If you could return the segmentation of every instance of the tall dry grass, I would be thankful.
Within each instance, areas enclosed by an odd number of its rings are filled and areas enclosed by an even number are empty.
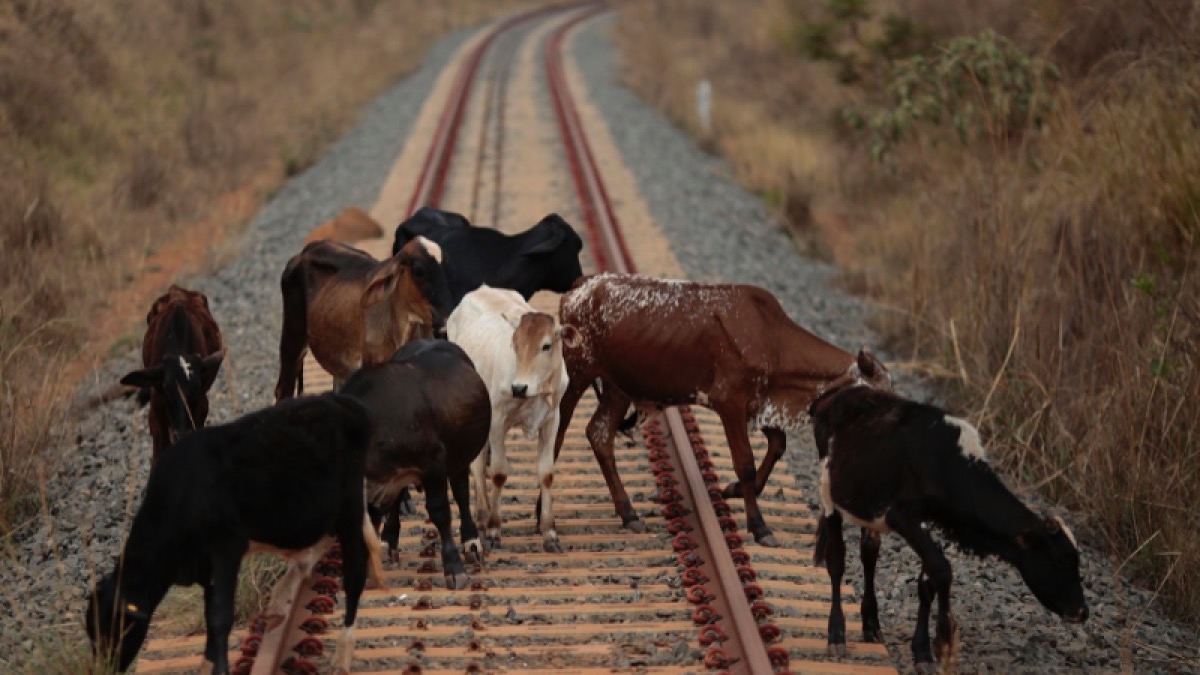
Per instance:
[[[940,375],[943,396],[981,423],[997,461],[1020,481],[1075,509],[1092,543],[1113,553],[1123,572],[1160,593],[1172,615],[1200,622],[1200,308],[1200,58],[1200,9],[1182,0],[1139,4],[1045,0],[1033,3],[980,2],[945,11],[944,3],[914,0],[868,3],[876,10],[897,12],[929,30],[937,41],[991,27],[1058,65],[1063,77],[1051,92],[1056,108],[1039,131],[1032,126],[1001,144],[985,137],[963,144],[919,130],[898,146],[891,166],[867,161],[864,140],[840,125],[836,110],[853,102],[880,102],[879,90],[835,85],[832,72],[804,60],[792,39],[799,24],[821,17],[823,3],[776,0],[739,3],[736,10],[685,0],[661,0],[629,7],[617,30],[627,55],[626,78],[641,94],[679,120],[691,115],[691,87],[699,76],[713,79],[721,122],[704,142],[733,161],[742,182],[762,193],[798,180],[789,191],[808,195],[819,229],[852,285],[884,306],[879,325],[894,350]],[[809,148],[820,156],[783,159],[748,139],[777,134],[776,148]],[[720,30],[705,30],[703,16],[716,12]],[[811,181],[788,163],[815,166]]]
[[[108,304],[113,293],[134,285],[148,265],[205,269],[204,247],[167,260],[153,258],[199,221],[218,231],[235,231],[243,223],[211,223],[220,197],[252,184],[250,197],[260,201],[287,177],[309,166],[370,97],[416,65],[430,43],[453,29],[473,24],[538,0],[458,0],[421,4],[367,0],[296,0],[291,2],[211,0],[92,2],[84,0],[14,0],[0,4],[0,249],[0,533],[9,532],[26,518],[37,471],[45,468],[53,430],[60,429],[78,376],[106,355],[110,345],[134,340],[146,305],[161,289],[144,289],[145,299],[115,309]]]

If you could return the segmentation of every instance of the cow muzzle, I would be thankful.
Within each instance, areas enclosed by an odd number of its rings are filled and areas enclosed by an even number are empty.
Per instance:
[[[526,398],[528,394],[529,385],[523,384],[513,384],[511,388],[513,396],[516,398]]]

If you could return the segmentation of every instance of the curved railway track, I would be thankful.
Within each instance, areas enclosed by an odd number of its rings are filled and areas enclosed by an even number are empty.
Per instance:
[[[555,474],[556,522],[565,554],[544,554],[534,519],[535,443],[513,434],[508,453],[515,469],[508,482],[504,546],[473,571],[468,590],[446,591],[436,556],[436,532],[421,513],[405,522],[399,561],[388,565],[387,588],[367,590],[359,611],[354,671],[374,673],[550,672],[563,673],[640,672],[893,672],[883,646],[851,642],[845,661],[824,658],[829,585],[825,572],[811,567],[811,541],[816,519],[782,459],[759,503],[782,548],[764,548],[743,539],[741,500],[724,501],[719,489],[733,479],[719,420],[706,410],[672,409],[645,421],[640,445],[617,449],[619,469],[647,528],[636,535],[622,528],[582,430],[595,405],[585,398],[577,408]],[[407,214],[422,205],[443,205],[452,176],[468,197],[444,206],[499,223],[505,191],[500,179],[506,151],[508,82],[519,43],[541,39],[540,62],[562,159],[585,231],[586,271],[638,271],[589,137],[563,57],[564,44],[575,27],[607,10],[602,4],[588,3],[525,12],[493,26],[467,49],[450,87],[408,203]],[[232,659],[241,673],[325,672],[342,617],[336,609],[337,557],[325,560],[313,582],[301,589],[284,624],[265,632],[261,621],[234,634],[240,645]],[[158,673],[196,670],[204,637],[151,639],[139,662],[138,673]],[[310,359],[304,379],[315,389],[329,386],[329,377]],[[390,254],[390,239],[359,243],[377,257]],[[538,297],[534,307],[557,314],[557,297]],[[848,621],[854,622],[857,605],[847,604]],[[473,128],[473,143],[458,143]]]

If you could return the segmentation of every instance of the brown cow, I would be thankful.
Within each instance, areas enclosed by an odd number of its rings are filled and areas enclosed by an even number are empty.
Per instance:
[[[394,257],[381,261],[351,246],[326,240],[311,243],[289,261],[280,280],[284,304],[280,351],[281,367],[275,393],[278,401],[304,392],[300,374],[304,352],[310,347],[317,362],[333,376],[335,391],[348,376],[363,365],[386,362],[398,348],[413,339],[443,332],[451,301],[438,245],[420,237],[411,241]]]
[[[890,376],[886,368],[865,348],[855,356],[813,335],[790,320],[775,297],[763,289],[746,285],[712,285],[608,273],[584,278],[561,298],[560,313],[563,326],[574,326],[580,337],[562,349],[571,384],[562,400],[555,453],[557,457],[578,398],[599,378],[599,403],[586,432],[613,498],[616,511],[627,527],[640,532],[643,528],[617,473],[613,450],[614,433],[631,402],[652,406],[699,404],[713,409],[722,419],[738,481],[725,488],[726,497],[744,497],[749,530],[761,545],[778,545],[761,515],[756,499],[786,444],[785,432],[808,424],[807,406],[827,387],[858,380],[890,390]],[[767,453],[756,473],[748,431],[750,424],[762,430],[768,441]],[[753,491],[741,488],[753,483]]]
[[[148,326],[143,339],[143,369],[133,371],[121,378],[121,383],[141,388],[139,401],[149,400],[149,425],[153,443],[152,463],[157,461],[162,451],[177,441],[180,436],[202,426],[206,421],[208,410],[207,392],[212,387],[224,355],[220,330],[210,312],[207,299],[204,294],[172,285],[165,294],[156,299],[147,316]]]
[[[379,224],[360,208],[352,206],[346,208],[334,218],[326,222],[311,232],[305,240],[305,244],[325,239],[348,243],[381,237],[385,234],[383,228]]]

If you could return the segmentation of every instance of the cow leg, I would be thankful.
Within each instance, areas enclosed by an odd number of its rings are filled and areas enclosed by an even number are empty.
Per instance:
[[[416,515],[416,511],[411,494],[410,489],[406,486],[400,490],[397,500],[399,513],[402,516],[412,516]]]
[[[448,479],[445,469],[446,452],[441,448],[435,458],[422,472],[422,481],[425,487],[427,511],[439,533],[444,574],[447,588],[457,590],[465,587],[469,581],[461,555],[454,541],[451,524],[451,511],[448,490]]]
[[[824,553],[824,558],[831,585],[831,605],[827,630],[828,656],[845,657],[846,647],[845,620],[841,600],[841,582],[845,568],[845,545],[842,530],[842,517],[840,512],[835,511],[831,514],[822,517],[820,536],[823,541],[819,541],[817,545]]]
[[[475,491],[475,502],[476,506],[475,521],[486,524],[490,515],[490,509],[489,484],[486,479],[487,464],[490,456],[490,445],[486,445],[471,464],[471,470]]]
[[[617,470],[613,446],[617,426],[629,408],[630,400],[617,392],[614,387],[604,387],[598,401],[597,409],[587,427],[586,433],[611,494],[616,512],[620,516],[625,527],[635,532],[645,532],[645,525],[634,510]]]
[[[354,629],[359,601],[363,592],[371,563],[370,545],[368,537],[368,528],[364,527],[365,514],[363,513],[361,497],[351,492],[344,501],[342,514],[339,520],[338,537],[342,551],[343,583],[345,599],[344,629],[337,639],[335,651],[331,664],[333,674],[342,675],[350,673],[355,640]]]
[[[879,619],[875,583],[875,573],[880,547],[880,534],[867,528],[861,528],[860,548],[864,577],[864,591],[861,607],[863,638],[865,642],[883,643],[883,638]]]
[[[551,412],[543,422],[538,433],[538,449],[537,472],[539,491],[537,518],[539,530],[543,537],[543,547],[546,552],[563,553],[554,524],[551,490],[554,477],[555,458],[553,454],[552,435],[558,426],[558,410]]]
[[[486,478],[490,480],[490,485],[485,485],[488,517],[485,522],[487,547],[493,550],[501,548],[501,529],[503,520],[501,510],[501,495],[509,473],[505,443],[506,437],[505,420],[500,415],[494,415],[488,441],[489,455],[486,468]]]
[[[449,479],[449,483],[460,517],[460,537],[467,562],[476,563],[484,563],[484,547],[479,537],[479,533],[471,513],[470,496],[470,486],[471,472],[464,470]]]
[[[397,498],[390,502],[382,513],[383,519],[383,527],[380,537],[383,542],[387,544],[389,551],[389,559],[393,562],[398,561],[398,543],[401,527],[401,521],[399,499]]]
[[[913,655],[915,670],[921,675],[931,675],[938,671],[930,648],[929,627],[929,617],[932,603],[935,593],[932,583],[922,571],[918,576],[917,583],[918,599],[919,603],[915,629],[911,643],[911,650]]]
[[[907,541],[922,561],[922,571],[929,579],[929,584],[938,599],[937,635],[933,642],[933,651],[944,669],[952,662],[955,625],[950,608],[950,589],[952,581],[952,569],[941,548],[921,526],[919,521],[894,508],[887,511],[886,518],[888,526]],[[913,642],[914,662],[932,664],[928,651],[928,637],[926,628],[924,645],[919,646],[916,633]],[[928,618],[928,609],[926,609],[926,625]],[[918,584],[919,596],[922,589]],[[919,614],[918,629],[921,623]]]
[[[755,478],[755,495],[761,495],[774,466],[786,451],[786,433],[782,430],[770,428],[763,428],[762,431],[768,442],[767,452],[757,470]],[[722,494],[727,498],[742,497],[742,483],[738,481],[729,484]]]
[[[729,445],[734,471],[740,483],[753,484],[755,480],[755,470],[753,454],[750,444],[745,416],[746,405],[721,406],[717,411],[722,421]],[[762,515],[757,503],[757,494],[752,491],[743,491],[748,530],[752,533],[760,546],[779,547],[779,543],[773,536]]]
[[[324,537],[318,544],[289,557],[288,568],[284,575],[276,584],[271,595],[271,600],[265,615],[268,622],[268,630],[277,627],[285,618],[291,602],[304,580],[310,576],[316,564],[332,544],[332,537]]]
[[[572,375],[569,379],[569,384],[559,404],[559,422],[554,444],[554,460],[560,455],[566,432],[570,425],[574,411],[580,399],[592,383],[584,378]]]
[[[205,661],[210,664],[212,672],[222,675],[229,674],[228,651],[229,636],[233,626],[236,588],[242,552],[234,550],[226,550],[213,554],[212,559],[212,578],[204,588],[206,631]]]

